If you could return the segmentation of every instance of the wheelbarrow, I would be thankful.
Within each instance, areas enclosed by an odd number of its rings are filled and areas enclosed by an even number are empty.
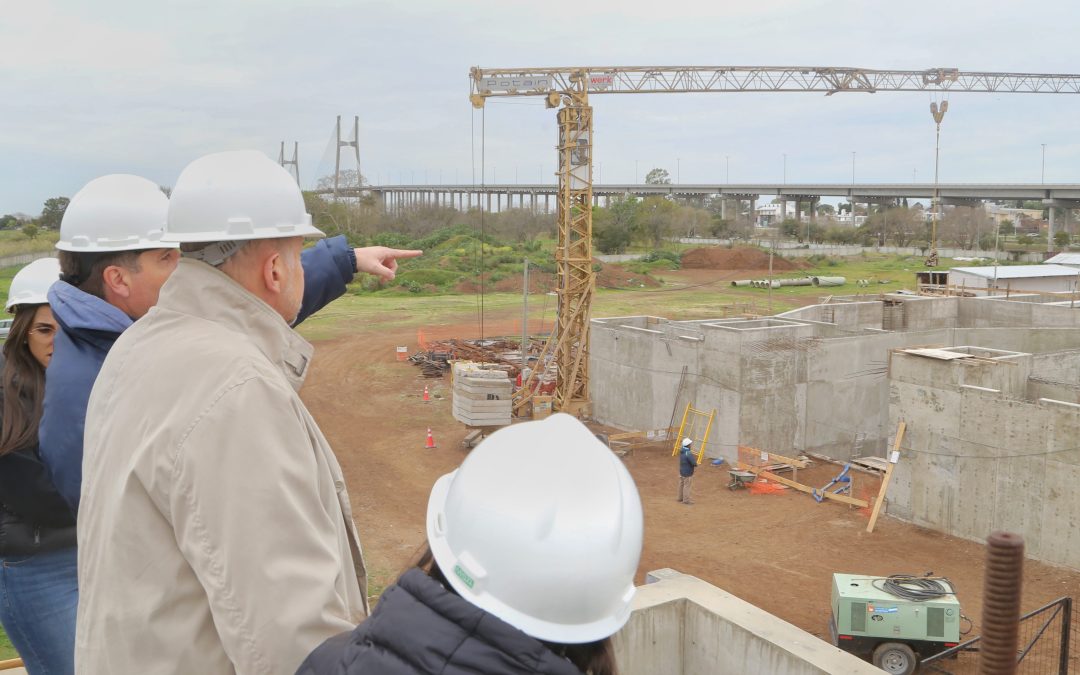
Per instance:
[[[744,489],[754,482],[756,476],[753,472],[738,470],[729,470],[731,481],[728,486],[728,490],[736,490],[742,488]]]

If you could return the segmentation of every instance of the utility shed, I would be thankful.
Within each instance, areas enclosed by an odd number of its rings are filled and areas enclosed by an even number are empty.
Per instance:
[[[1076,290],[1080,269],[1056,264],[1039,264],[1035,265],[963,267],[950,268],[948,283],[955,287],[961,287],[972,290],[983,289],[995,286],[999,289],[1007,289],[1011,291],[1060,292],[1070,292]]]

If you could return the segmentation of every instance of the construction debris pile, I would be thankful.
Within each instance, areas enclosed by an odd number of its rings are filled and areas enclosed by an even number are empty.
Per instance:
[[[485,364],[466,361],[455,361],[453,368],[453,417],[460,422],[472,427],[505,426],[510,424],[512,408],[513,384],[505,367],[495,364]]]
[[[519,342],[498,339],[475,340],[448,339],[428,343],[425,350],[416,353],[409,357],[409,361],[421,367],[424,377],[440,378],[450,370],[450,361],[463,360],[485,363],[500,364],[512,380],[516,380],[521,370],[522,360]],[[541,341],[531,342],[527,356],[531,362],[538,358],[543,346]]]

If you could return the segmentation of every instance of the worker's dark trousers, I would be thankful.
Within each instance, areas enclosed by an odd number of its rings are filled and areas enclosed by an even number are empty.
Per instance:
[[[679,483],[679,495],[678,500],[683,503],[692,503],[691,498],[691,492],[692,476],[686,477],[680,476]]]

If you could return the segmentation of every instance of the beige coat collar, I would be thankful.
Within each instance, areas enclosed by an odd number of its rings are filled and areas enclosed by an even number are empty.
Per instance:
[[[296,333],[274,309],[219,270],[204,263],[181,258],[178,267],[162,288],[158,304],[161,309],[199,317],[222,325],[239,333],[255,344],[260,351],[281,370],[294,389],[298,391],[303,383],[314,351],[313,347]]]

